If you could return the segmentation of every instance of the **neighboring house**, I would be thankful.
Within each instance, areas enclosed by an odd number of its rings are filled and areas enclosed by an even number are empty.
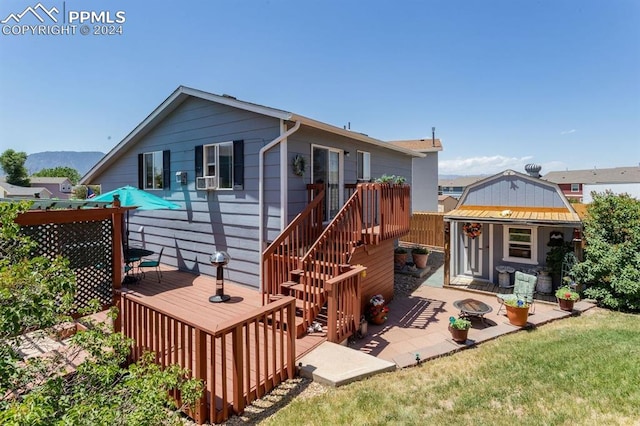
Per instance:
[[[51,198],[52,194],[47,188],[41,187],[25,187],[17,186],[7,183],[4,177],[0,179],[0,198],[27,199],[39,198],[46,199]]]
[[[461,196],[467,186],[480,180],[485,178],[487,176],[461,176],[456,178],[444,179],[438,179],[438,195],[449,195],[457,199]]]
[[[183,206],[183,210],[132,211],[130,229],[132,243],[165,248],[162,262],[180,269],[215,276],[215,268],[209,261],[211,254],[220,250],[227,251],[232,259],[225,268],[225,276],[232,281],[257,288],[261,287],[261,255],[267,247],[308,204],[315,191],[323,188],[322,222],[329,223],[338,213],[354,188],[348,184],[374,179],[384,174],[404,176],[410,184],[412,160],[427,155],[289,112],[181,86],[175,91],[82,178],[81,184],[100,184],[103,192],[127,185],[133,185]],[[390,239],[383,250],[388,251],[388,266],[380,277],[393,281],[392,243]],[[394,236],[409,231],[399,227]],[[366,241],[355,241],[353,248]],[[372,204],[371,212],[379,210]]]
[[[572,241],[575,229],[581,230],[583,223],[573,207],[556,184],[538,178],[539,166],[531,168],[528,164],[528,175],[508,170],[469,185],[461,197],[456,208],[445,215],[445,221],[449,222],[450,238],[450,280],[460,277],[484,280],[497,283],[498,277],[496,267],[500,265],[510,266],[518,270],[536,269],[546,265],[546,255],[549,250],[548,244],[551,238]]]
[[[640,166],[634,167],[621,167],[613,168],[549,172],[542,177],[542,179],[558,184],[564,194],[569,200],[577,202],[590,202],[591,198],[590,191],[603,192],[608,189],[618,194],[624,192],[637,197],[640,192]]]
[[[412,184],[411,189],[412,207],[412,211],[416,212],[423,211],[438,211],[438,202],[437,198],[438,192],[437,184],[438,180],[438,152],[443,150],[441,140],[433,137],[432,139],[428,139],[393,141],[389,142],[396,146],[413,150],[426,155],[420,158],[414,158],[412,166]]]
[[[452,210],[456,207],[458,200],[455,198],[449,195],[439,195],[438,198],[438,212],[443,213],[444,213],[448,212]]]
[[[30,180],[32,187],[35,186],[47,188],[51,193],[51,198],[69,199],[72,193],[73,186],[71,182],[68,178],[64,177],[38,177],[30,176]]]

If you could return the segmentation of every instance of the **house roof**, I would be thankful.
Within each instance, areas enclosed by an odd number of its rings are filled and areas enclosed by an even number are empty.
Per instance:
[[[3,187],[7,195],[18,197],[33,197],[35,193],[42,193],[44,192],[49,194],[49,196],[53,194],[46,187],[32,187],[34,186],[27,187],[23,187],[10,184],[6,182],[4,178],[0,178],[0,186]]]
[[[65,182],[70,182],[69,178],[63,177],[36,177],[32,176],[28,178],[33,185],[33,183],[42,184],[61,184]]]
[[[537,223],[542,224],[566,224],[574,226],[580,225],[581,221],[577,213],[566,208],[519,207],[493,206],[461,206],[451,211],[446,214],[446,219],[495,222],[495,221],[533,224]]]
[[[133,145],[173,111],[189,97],[194,97],[275,118],[287,121],[299,122],[303,125],[321,130],[402,153],[414,157],[424,157],[425,154],[373,138],[366,135],[318,121],[298,114],[249,102],[239,100],[232,96],[215,94],[184,86],[180,86],[130,133],[109,152],[81,179],[80,183],[85,184],[114,162],[127,148]]]
[[[467,186],[459,201],[457,208],[447,213],[444,219],[496,222],[532,224],[551,224],[577,226],[581,223],[581,219],[562,192],[557,184],[511,170],[506,170],[498,174],[481,179]],[[492,181],[496,181],[511,176],[516,176],[521,179],[552,188],[565,205],[561,207],[535,206],[508,206],[486,205],[476,205],[464,204],[469,194],[475,188]]]
[[[488,176],[461,176],[456,178],[448,179],[438,179],[438,186],[445,187],[465,187],[486,178]]]
[[[575,170],[571,171],[556,171],[545,174],[542,179],[558,184],[569,183],[594,184],[619,183],[640,183],[640,167],[622,167],[602,169]]]
[[[450,198],[457,201],[458,200],[454,197],[450,195],[438,195],[438,201],[443,201],[447,199],[448,198]]]
[[[441,140],[436,138],[437,139],[433,139],[428,138],[428,139],[403,140],[395,141],[389,141],[390,144],[400,147],[424,153],[429,152],[435,152],[443,150]]]

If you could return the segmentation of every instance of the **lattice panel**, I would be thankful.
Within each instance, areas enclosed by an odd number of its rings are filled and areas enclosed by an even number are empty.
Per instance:
[[[70,260],[70,268],[74,270],[77,282],[77,291],[75,300],[77,308],[85,307],[91,299],[98,299],[103,306],[112,304],[112,271],[113,267],[112,238],[112,225],[110,219],[100,221],[89,221],[57,224],[53,223],[40,225],[26,226],[22,228],[23,233],[39,244],[33,256],[44,256],[51,259],[60,254]]]

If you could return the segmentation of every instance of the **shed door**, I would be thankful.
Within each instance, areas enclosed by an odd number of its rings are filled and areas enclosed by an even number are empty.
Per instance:
[[[481,234],[475,238],[471,238],[463,234],[462,233],[463,247],[463,270],[465,275],[476,276],[482,276],[482,246],[483,234]]]

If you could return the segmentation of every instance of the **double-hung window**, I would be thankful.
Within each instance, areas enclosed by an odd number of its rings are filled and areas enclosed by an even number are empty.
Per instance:
[[[138,155],[138,187],[145,190],[164,189],[168,189],[170,184],[169,178],[170,176],[170,151],[158,151],[142,153]]]
[[[370,152],[357,151],[357,179],[360,181],[369,181],[371,178],[370,155]]]
[[[197,146],[195,149],[195,163],[197,183],[197,189],[231,189],[242,190],[244,182],[244,146],[242,140]]]
[[[532,227],[518,226],[504,226],[504,261],[532,264],[537,264],[537,229]]]
[[[571,186],[571,192],[574,193],[580,192],[580,184],[578,183],[572,183]]]
[[[223,143],[213,144],[204,146],[205,170],[205,177],[211,178],[215,181],[215,186],[219,189],[232,189],[233,185],[233,142],[225,142]]]

